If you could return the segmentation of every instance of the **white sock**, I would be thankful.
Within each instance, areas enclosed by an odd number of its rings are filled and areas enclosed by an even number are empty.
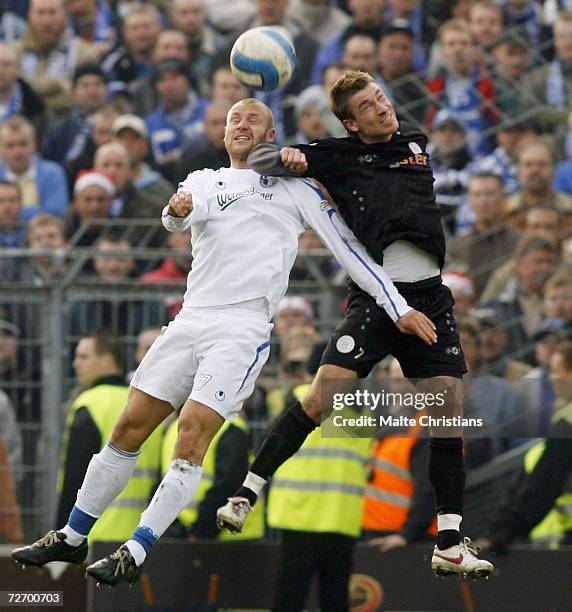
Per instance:
[[[244,481],[243,486],[252,490],[258,497],[262,490],[268,481],[255,473],[249,471]]]
[[[132,537],[126,544],[134,558],[137,565],[141,565],[154,544],[174,521],[183,509],[190,505],[196,494],[202,475],[202,467],[182,459],[174,459],[146,510],[142,513],[139,524]],[[135,544],[139,545],[139,549]]]
[[[127,452],[113,446],[108,442],[100,452],[92,457],[85,475],[82,486],[77,495],[76,506],[82,511],[94,517],[99,517],[122,491],[129,481],[135,468],[140,451],[136,452]]]
[[[87,537],[79,533],[69,526],[67,523],[63,528],[57,531],[64,533],[66,536],[65,543],[71,546],[79,546]]]
[[[461,515],[450,513],[452,514],[441,514],[437,516],[438,531],[449,530],[453,530],[460,531],[460,526],[462,519]]]

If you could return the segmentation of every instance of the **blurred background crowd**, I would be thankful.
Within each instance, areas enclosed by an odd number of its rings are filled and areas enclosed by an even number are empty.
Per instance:
[[[49,449],[60,444],[68,405],[87,388],[110,376],[126,381],[156,336],[180,308],[185,278],[192,264],[191,233],[167,235],[160,226],[159,214],[178,184],[193,170],[229,165],[223,142],[226,112],[239,99],[254,95],[273,108],[281,145],[346,134],[328,107],[328,89],[347,68],[370,72],[394,103],[399,119],[416,124],[427,135],[449,253],[443,279],[455,295],[459,330],[468,365],[467,410],[499,423],[527,417],[537,438],[548,434],[556,410],[570,401],[566,392],[555,388],[554,378],[572,378],[572,359],[561,344],[572,332],[572,0],[249,0],[0,0],[0,360],[1,462],[12,467],[12,501],[6,505],[4,539],[14,541],[41,532],[39,502]],[[229,445],[248,454],[266,423],[283,409],[292,393],[310,380],[328,335],[343,313],[345,277],[311,230],[300,237],[300,254],[292,273],[291,293],[281,302],[275,322],[272,357],[244,411],[244,442]],[[257,25],[282,25],[290,31],[298,57],[294,80],[275,92],[253,93],[240,84],[229,69],[229,51],[240,32]],[[531,442],[523,435],[467,443],[467,464],[481,469]],[[430,530],[431,510],[423,519],[403,531],[412,542]],[[101,327],[121,344],[122,352],[97,344]],[[382,526],[365,522],[373,533],[400,531],[399,521]],[[236,472],[221,497],[209,501],[210,513],[242,477]],[[200,521],[202,537],[214,537],[212,514]],[[375,481],[375,465],[364,460],[363,483]],[[382,363],[375,376],[386,379],[396,364]],[[247,462],[244,457],[220,467],[222,473]],[[424,455],[407,451],[405,468]],[[377,440],[372,456],[384,450]],[[551,362],[555,349],[562,358]]]

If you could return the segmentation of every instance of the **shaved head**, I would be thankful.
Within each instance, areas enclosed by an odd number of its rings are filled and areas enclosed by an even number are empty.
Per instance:
[[[227,123],[228,121],[228,117],[236,110],[241,110],[249,108],[254,108],[259,111],[263,113],[266,118],[266,124],[268,129],[273,128],[274,124],[273,116],[272,112],[268,106],[262,102],[256,99],[252,98],[246,98],[234,104],[230,109],[227,115]]]

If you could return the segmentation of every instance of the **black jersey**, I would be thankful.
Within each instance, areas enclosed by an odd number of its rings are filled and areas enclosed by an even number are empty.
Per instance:
[[[383,250],[397,240],[406,240],[436,257],[443,268],[445,253],[445,244],[440,212],[433,190],[434,179],[426,149],[427,140],[424,134],[412,126],[402,122],[399,131],[386,143],[366,144],[356,138],[329,138],[305,145],[294,145],[305,153],[309,168],[304,174],[290,173],[276,163],[277,148],[272,145],[259,145],[247,159],[253,169],[264,174],[316,177],[326,187],[347,224],[377,262],[383,265]]]

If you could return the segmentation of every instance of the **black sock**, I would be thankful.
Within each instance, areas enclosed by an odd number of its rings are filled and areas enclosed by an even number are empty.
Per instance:
[[[463,465],[463,438],[431,438],[429,446],[428,475],[434,491],[436,510],[437,514],[457,514],[462,516],[463,510],[465,479],[465,473]],[[460,542],[460,532],[453,530],[443,530],[438,532],[437,543],[439,548],[447,548]]]
[[[299,401],[286,409],[274,422],[270,427],[263,441],[250,470],[253,473],[267,480],[271,477],[278,468],[299,449],[309,434],[318,426],[304,411]],[[254,492],[246,487],[241,486],[234,495],[245,497],[254,505],[257,496]]]

